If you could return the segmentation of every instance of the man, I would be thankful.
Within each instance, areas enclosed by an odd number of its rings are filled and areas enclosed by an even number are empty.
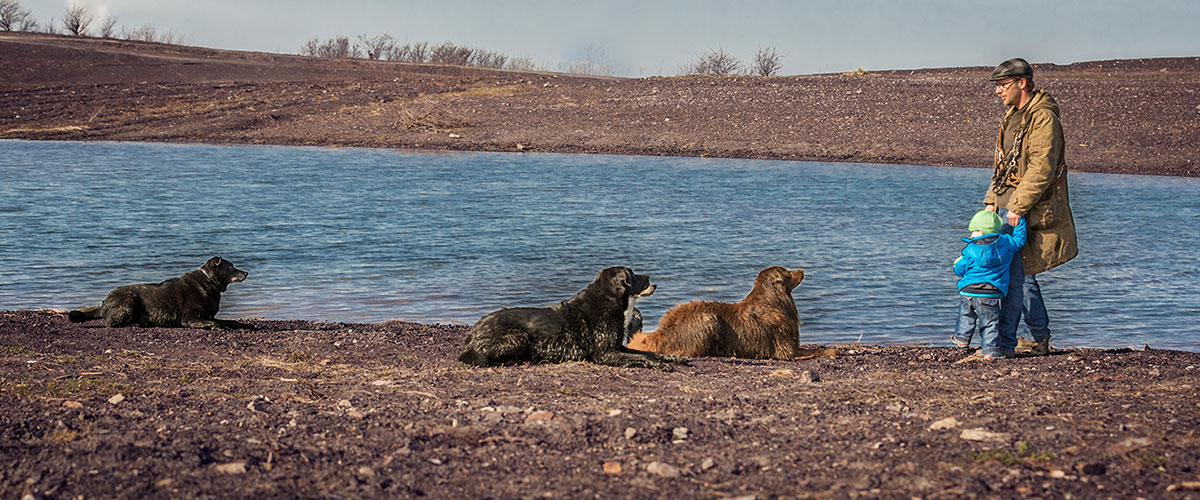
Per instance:
[[[994,212],[1001,208],[1009,226],[1016,226],[1022,216],[1027,220],[1028,242],[1011,266],[1010,290],[1002,302],[999,330],[1001,350],[1007,355],[1016,354],[1046,355],[1050,353],[1048,317],[1036,275],[1067,262],[1078,254],[1075,228],[1070,208],[1064,148],[1065,144],[1056,102],[1045,90],[1035,90],[1032,67],[1025,59],[1013,58],[998,65],[989,78],[995,85],[995,92],[1008,109],[1003,118],[997,143],[993,179],[985,197],[985,208]],[[1023,314],[1031,340],[1017,339],[1016,330]]]

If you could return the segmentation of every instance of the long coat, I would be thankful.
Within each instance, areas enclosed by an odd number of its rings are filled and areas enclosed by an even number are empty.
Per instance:
[[[1073,259],[1078,253],[1078,246],[1073,218],[1070,207],[1064,149],[1065,145],[1057,104],[1046,91],[1038,90],[1027,105],[1021,128],[1024,132],[1019,154],[1012,172],[988,189],[985,199],[985,204],[994,204],[999,209],[1006,209],[1026,217],[1029,239],[1021,252],[1025,274],[1037,274],[1054,268]],[[1001,124],[1001,135],[997,142],[997,155],[994,172],[999,173],[1005,166],[1004,152],[1001,148],[1004,125],[1016,110],[1015,106],[1008,110]]]

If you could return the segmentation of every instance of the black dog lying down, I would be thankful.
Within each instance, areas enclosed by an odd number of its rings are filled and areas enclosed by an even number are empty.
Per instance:
[[[573,297],[549,308],[507,308],[486,315],[471,328],[460,361],[483,366],[524,362],[546,362],[589,361],[604,365],[646,367],[670,371],[669,362],[686,363],[686,358],[626,349],[622,343],[629,334],[630,323],[641,319],[634,306],[637,299],[651,295],[655,289],[647,276],[635,274],[627,267],[610,267],[599,272],[593,282]]]
[[[181,327],[219,329],[249,327],[238,322],[214,319],[219,309],[221,293],[225,291],[229,283],[244,281],[249,274],[236,268],[233,264],[219,257],[213,257],[199,269],[157,284],[149,283],[121,286],[108,293],[101,305],[69,312],[68,317],[71,322],[81,322],[103,318],[111,328],[132,325],[147,327]]]

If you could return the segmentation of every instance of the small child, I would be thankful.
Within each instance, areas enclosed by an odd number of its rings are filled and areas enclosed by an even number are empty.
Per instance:
[[[973,216],[968,228],[972,232],[970,238],[961,238],[966,244],[954,265],[954,272],[961,277],[957,284],[960,294],[959,315],[951,342],[960,347],[968,347],[975,333],[980,335],[980,355],[985,359],[1014,356],[1013,352],[1001,352],[998,327],[1001,301],[1009,289],[1009,270],[1013,258],[1020,258],[1019,251],[1025,245],[1027,236],[1025,218],[1021,219],[1010,235],[1000,234],[1003,225],[1000,216],[993,211],[983,210]]]

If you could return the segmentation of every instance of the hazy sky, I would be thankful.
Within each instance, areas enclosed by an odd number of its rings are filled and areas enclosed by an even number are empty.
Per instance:
[[[206,0],[74,0],[98,14],[117,18],[117,33],[147,24],[182,37],[187,44],[218,48],[294,53],[311,38],[389,34],[399,41],[440,43],[446,41],[531,59],[547,69],[558,70],[563,63],[589,60],[624,76],[676,75],[681,67],[709,50],[722,49],[747,62],[760,46],[774,47],[784,54],[782,74],[841,72],[861,67],[874,70],[959,66],[992,66],[1009,57],[1021,56],[1033,62],[1067,63],[1103,59],[1200,55],[1200,0],[1057,0],[939,1],[893,0],[774,1],[650,0],[551,1],[359,0],[322,1]],[[71,0],[18,0],[40,21],[60,21]]]

